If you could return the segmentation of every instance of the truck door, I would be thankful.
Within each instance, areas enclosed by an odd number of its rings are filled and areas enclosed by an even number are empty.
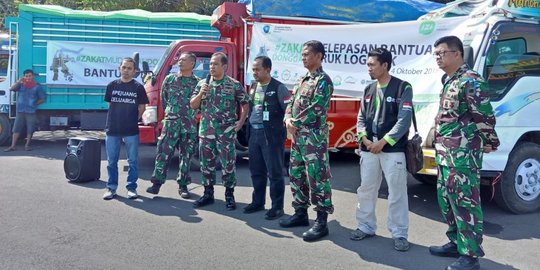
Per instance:
[[[482,72],[489,86],[489,91],[494,112],[497,121],[496,128],[501,144],[496,152],[484,155],[483,169],[484,175],[495,172],[499,177],[495,177],[496,191],[495,198],[500,206],[514,213],[523,213],[530,212],[540,209],[540,120],[538,116],[540,112],[540,25],[536,23],[530,23],[510,21],[502,21],[493,26],[489,39],[489,45],[484,54],[485,62]]]

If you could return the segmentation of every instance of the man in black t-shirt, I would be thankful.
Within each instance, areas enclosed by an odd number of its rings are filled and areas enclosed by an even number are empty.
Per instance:
[[[145,109],[145,105],[149,102],[143,85],[133,79],[136,72],[135,62],[131,57],[124,58],[120,66],[121,78],[113,81],[108,84],[104,100],[109,103],[109,109],[107,117],[106,130],[106,148],[108,164],[107,168],[108,174],[108,181],[106,191],[102,199],[109,200],[115,197],[118,184],[118,165],[117,167],[122,140],[126,146],[126,149],[129,167],[127,181],[127,198],[134,199],[138,197],[136,190],[137,186],[136,182],[138,178],[138,150],[139,138],[138,121]]]

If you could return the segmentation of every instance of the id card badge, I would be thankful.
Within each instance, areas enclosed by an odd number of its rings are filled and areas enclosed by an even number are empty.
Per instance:
[[[269,111],[263,111],[263,121],[269,121]]]

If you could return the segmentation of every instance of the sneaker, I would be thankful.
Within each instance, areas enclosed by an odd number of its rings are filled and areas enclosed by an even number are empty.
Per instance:
[[[114,198],[116,194],[116,191],[115,191],[111,189],[107,188],[106,192],[104,193],[103,198],[105,200],[110,200]]]
[[[179,187],[178,192],[181,197],[181,198],[188,199],[190,198],[190,193],[188,189],[187,185],[179,185]]]
[[[356,231],[351,232],[350,239],[356,241],[363,240],[365,238],[372,237],[376,234],[368,234],[364,232],[359,229],[354,230]]]
[[[130,199],[136,199],[138,196],[137,191],[133,189],[131,189],[127,191],[127,198]]]
[[[395,250],[400,251],[405,251],[409,250],[410,246],[410,245],[407,239],[403,237],[399,237],[399,238],[394,239],[394,246]]]

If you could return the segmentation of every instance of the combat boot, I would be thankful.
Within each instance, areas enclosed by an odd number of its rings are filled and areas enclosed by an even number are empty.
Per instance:
[[[204,194],[199,199],[194,202],[193,203],[194,207],[201,207],[214,203],[214,189],[213,185],[207,185],[209,186],[204,186]]]
[[[299,207],[299,208],[295,209],[295,214],[292,216],[286,219],[282,219],[279,221],[279,225],[286,228],[290,227],[303,226],[309,226],[309,220],[307,210],[308,209]]]
[[[317,240],[329,234],[327,223],[328,213],[323,211],[317,211],[317,218],[312,228],[311,228],[307,231],[303,233],[303,240],[308,242]]]
[[[160,187],[163,185],[158,183],[153,183],[153,185],[145,190],[149,193],[154,194],[158,194],[160,190]]]
[[[473,257],[469,256],[461,255],[457,260],[446,268],[448,270],[476,270],[480,269],[480,266],[478,258]]]
[[[236,204],[234,196],[234,188],[226,188],[225,195],[225,205],[228,211],[229,210],[235,210],[236,208]]]

